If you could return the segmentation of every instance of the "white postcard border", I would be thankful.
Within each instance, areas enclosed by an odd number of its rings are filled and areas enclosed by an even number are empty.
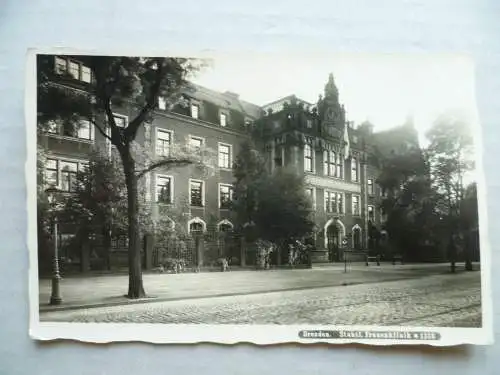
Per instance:
[[[488,233],[486,182],[483,166],[482,130],[479,125],[479,117],[475,102],[477,127],[480,131],[474,132],[475,149],[477,166],[476,171],[480,228],[481,292],[482,327],[474,328],[365,326],[259,325],[176,325],[133,323],[125,324],[103,323],[64,323],[40,322],[39,317],[38,262],[37,253],[37,202],[36,167],[37,163],[36,110],[36,54],[113,55],[162,56],[183,56],[210,57],[234,54],[249,54],[247,51],[224,51],[216,52],[208,49],[203,51],[175,50],[107,49],[88,50],[56,47],[48,48],[29,49],[27,55],[25,97],[26,141],[27,159],[25,167],[27,198],[27,242],[29,253],[29,275],[30,337],[43,341],[61,339],[98,343],[133,341],[180,344],[211,342],[224,344],[251,343],[261,345],[284,343],[294,343],[311,344],[317,343],[340,344],[358,343],[372,345],[419,345],[448,346],[466,344],[488,345],[493,343],[493,314],[491,284],[491,251]],[[299,332],[304,330],[317,331],[384,332],[436,332],[442,337],[438,340],[425,340],[413,339],[409,340],[342,338],[338,339],[312,338],[305,339],[299,337]],[[289,51],[290,56],[298,51]],[[363,54],[370,57],[375,54]]]

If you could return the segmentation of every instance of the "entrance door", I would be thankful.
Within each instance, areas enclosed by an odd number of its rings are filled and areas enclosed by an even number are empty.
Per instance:
[[[354,249],[359,250],[361,249],[361,231],[359,228],[355,228],[353,231],[353,245]]]
[[[339,230],[337,226],[333,224],[327,228],[327,244],[329,256],[329,261],[332,262],[337,258],[337,255],[340,243],[339,242]]]

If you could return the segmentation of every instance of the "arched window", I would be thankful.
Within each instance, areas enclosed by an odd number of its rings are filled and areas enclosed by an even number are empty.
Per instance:
[[[201,234],[205,232],[206,230],[206,223],[201,219],[197,217],[188,221],[188,232],[191,234]]]
[[[352,229],[352,245],[354,249],[359,250],[362,248],[361,228],[360,226],[356,224]]]
[[[193,222],[195,223],[191,223],[189,229],[191,234],[199,233],[203,233],[203,226],[201,223]]]
[[[217,224],[217,228],[219,232],[223,232],[225,233],[229,232],[233,230],[233,224],[229,221],[226,219],[224,219]]]

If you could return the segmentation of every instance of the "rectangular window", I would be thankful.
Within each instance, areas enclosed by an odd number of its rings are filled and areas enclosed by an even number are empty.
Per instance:
[[[120,128],[126,128],[128,121],[128,117],[126,116],[121,115],[117,114],[114,114],[113,116],[116,126]],[[108,154],[111,158],[113,147],[114,147],[110,140],[106,138],[106,142]],[[111,129],[109,125],[106,128],[106,134],[111,137]]]
[[[127,124],[127,118],[128,117],[124,116],[115,115],[114,118],[116,126],[122,128],[126,128]]]
[[[203,138],[194,137],[190,137],[189,142],[190,147],[191,151],[192,152],[200,156],[201,156],[201,153],[203,145]]]
[[[312,121],[311,119],[307,119],[306,123],[306,127],[309,129],[313,128],[312,127]]]
[[[199,106],[195,104],[191,104],[191,117],[198,119],[199,117]]]
[[[160,96],[159,98],[158,96],[158,105],[159,109],[164,110],[166,110],[166,99],[164,97]]]
[[[367,207],[368,213],[368,220],[372,222],[372,224],[375,220],[375,210],[374,206],[369,206]]]
[[[220,168],[224,168],[227,169],[231,168],[231,146],[226,144],[219,144],[218,157],[218,164]]]
[[[338,178],[342,178],[342,164],[341,155],[334,151],[324,151],[323,155],[324,165],[324,175]]]
[[[228,209],[230,206],[232,200],[232,196],[233,188],[231,185],[221,185],[223,184],[219,185],[219,207],[222,209]]]
[[[84,81],[82,82],[90,83],[92,78],[91,71],[89,67],[84,65],[79,62],[70,60],[60,57],[55,57],[55,70],[56,74],[67,74],[71,75],[74,79]]]
[[[343,178],[343,161],[342,157],[340,153],[337,153],[336,156],[336,172],[335,177],[339,178]]]
[[[58,186],[58,164],[57,160],[51,159],[47,159],[45,169],[45,183],[50,186]]]
[[[227,125],[227,118],[226,114],[221,113],[220,116],[220,124],[223,128],[224,127]]]
[[[90,83],[91,81],[91,71],[89,67],[82,65],[81,68],[81,79],[83,82]]]
[[[359,216],[360,214],[360,197],[356,195],[352,195],[352,214],[355,215]]]
[[[75,79],[80,79],[79,70],[79,65],[78,63],[73,61],[69,61],[69,74]]]
[[[324,170],[324,175],[334,177],[335,175],[335,161],[336,153],[332,151],[325,151],[323,152]]]
[[[59,165],[61,176],[61,185],[60,187],[62,191],[71,192],[75,191],[76,187],[77,180],[76,180],[78,169],[78,163],[74,162],[60,161]]]
[[[78,125],[78,127],[77,134],[78,138],[89,140],[93,140],[93,127],[90,122],[90,121],[86,120],[82,120]]]
[[[311,146],[306,144],[304,148],[304,170],[307,172],[313,172],[313,151]]]
[[[201,181],[197,181],[191,180],[190,183],[190,204],[191,206],[195,206],[202,207],[204,203],[203,196],[203,182]]]
[[[170,156],[172,137],[172,135],[170,131],[165,130],[161,129],[157,129],[156,146],[156,153],[158,156],[162,156],[166,157]]]
[[[374,195],[374,186],[373,179],[368,179],[367,182],[367,187],[368,195]]]
[[[336,164],[337,153],[332,151],[331,150],[328,154],[328,175],[330,176],[337,177]]]
[[[67,69],[67,63],[66,59],[60,58],[61,57],[56,57],[55,60],[55,68],[56,74],[62,74],[66,73]]]
[[[353,182],[357,182],[358,180],[358,164],[357,159],[353,157],[351,160],[351,181]]]
[[[156,202],[161,203],[168,204],[172,203],[173,198],[172,191],[172,178],[168,176],[156,176]]]
[[[328,213],[339,213],[339,214],[343,213],[343,193],[325,191],[325,211]]]

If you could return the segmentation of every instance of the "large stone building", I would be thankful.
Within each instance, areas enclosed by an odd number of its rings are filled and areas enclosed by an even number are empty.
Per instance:
[[[231,200],[233,183],[232,164],[242,142],[248,137],[254,137],[266,157],[270,170],[284,166],[293,167],[307,179],[307,191],[314,205],[316,260],[341,260],[341,252],[331,250],[340,248],[367,249],[369,225],[380,226],[382,217],[379,207],[381,193],[376,183],[377,173],[376,163],[369,162],[376,156],[375,136],[371,125],[366,124],[356,127],[348,121],[332,74],[326,84],[324,93],[314,105],[292,95],[262,106],[242,101],[237,94],[229,92],[221,93],[190,83],[183,93],[188,105],[167,109],[161,97],[153,119],[136,138],[139,143],[157,155],[166,155],[176,144],[188,144],[195,150],[205,146],[217,151],[217,172],[210,175],[200,175],[191,167],[168,170],[158,169],[145,176],[146,199],[154,204],[153,215],[162,215],[162,207],[183,206],[185,221],[174,225],[184,225],[187,232],[213,230],[230,230],[235,224],[227,204]],[[55,124],[43,134],[39,134],[39,143],[47,149],[47,160],[45,166],[45,184],[51,184],[70,193],[76,174],[88,161],[88,155],[94,147],[106,148],[110,153],[112,146],[87,122],[83,122],[77,131],[67,130],[62,124]],[[60,56],[53,59],[55,73],[67,73],[60,83],[72,89],[83,90],[92,82],[92,74],[85,64],[70,57]],[[133,113],[124,108],[113,108],[117,122],[126,125]]]
[[[373,130],[369,124],[356,128],[346,118],[344,107],[339,100],[339,94],[332,74],[326,83],[324,93],[314,106],[291,95],[280,101],[281,109],[274,103],[263,106],[266,113],[258,122],[257,137],[261,139],[265,151],[268,157],[270,170],[282,166],[290,166],[306,176],[307,193],[313,200],[315,229],[316,260],[325,260],[328,256],[331,261],[343,259],[341,248],[360,250],[367,249],[369,226],[373,225],[380,226],[381,215],[379,210],[380,190],[376,184],[377,172],[376,164],[370,162],[373,158]]]

